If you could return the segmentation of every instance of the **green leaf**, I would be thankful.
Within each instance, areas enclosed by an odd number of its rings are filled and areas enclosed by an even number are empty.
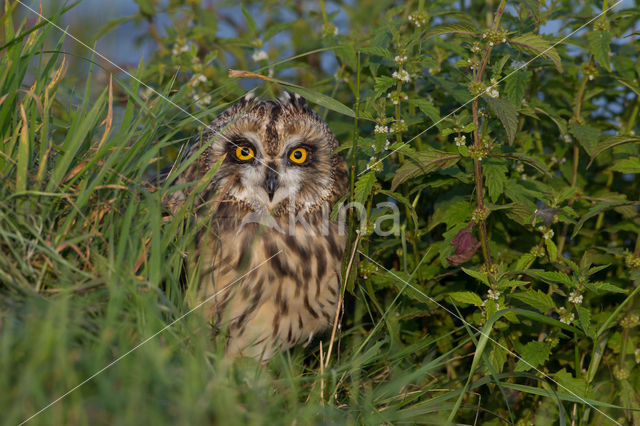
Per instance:
[[[609,31],[597,30],[596,31],[592,31],[587,35],[590,49],[596,61],[610,72],[611,72],[610,57],[609,59],[610,49],[610,45],[612,37]]]
[[[257,26],[255,21],[251,15],[242,3],[241,8],[242,12],[247,22],[248,27],[251,34],[255,34],[256,30],[257,30]]]
[[[410,104],[417,106],[421,111],[435,123],[438,123],[440,120],[440,113],[438,108],[431,102],[425,99],[420,98],[416,99],[411,99]]]
[[[520,358],[517,363],[514,372],[520,372],[527,371],[533,368],[537,368],[549,359],[551,351],[550,347],[545,342],[532,341],[527,343],[519,353]]]
[[[328,109],[350,117],[355,119],[355,114],[353,110],[340,102],[330,97],[313,90],[293,85],[288,85],[291,91],[297,93],[305,98],[309,101],[317,104]]]
[[[621,288],[606,282],[588,282],[584,284],[587,289],[596,293],[617,293],[626,294],[627,290]]]
[[[437,36],[450,33],[475,34],[478,32],[477,28],[472,25],[463,23],[458,23],[454,24],[446,24],[437,26],[432,28],[426,32],[423,37],[426,39]]]
[[[574,123],[570,127],[570,131],[576,138],[585,151],[590,155],[595,151],[599,139],[601,134],[601,130],[590,126],[583,125],[579,125]]]
[[[385,91],[391,87],[395,84],[395,80],[392,78],[388,76],[380,76],[375,78],[374,87],[375,90],[379,92]]]
[[[515,138],[518,125],[517,111],[512,103],[504,99],[496,98],[492,98],[488,96],[483,96],[483,98],[487,103],[496,116],[497,116],[503,125],[507,134],[508,143],[511,144]]]
[[[474,278],[487,285],[490,285],[489,280],[487,274],[482,272],[470,269],[465,268],[463,267],[462,269],[465,273]]]
[[[596,147],[592,151],[590,163],[587,167],[589,167],[596,157],[605,151],[613,148],[620,145],[631,143],[640,143],[640,137],[632,135],[619,135],[606,138],[598,143]]]
[[[476,306],[482,306],[483,302],[481,298],[476,294],[472,292],[468,291],[464,291],[462,292],[452,292],[448,294],[451,298],[457,302],[469,304]]]
[[[591,315],[589,309],[585,308],[581,306],[577,306],[576,308],[578,315],[579,322],[585,334],[591,338],[595,338],[595,332],[596,330],[592,327],[590,319],[591,319]]]
[[[490,158],[483,162],[482,170],[488,190],[489,196],[492,202],[496,202],[500,196],[504,191],[504,186],[507,179],[506,175],[508,171],[508,168],[505,160],[496,158]]]
[[[393,55],[392,54],[387,48],[379,47],[366,47],[362,48],[359,48],[359,51],[366,54],[371,55],[379,56],[388,59],[393,59]]]
[[[628,158],[619,160],[615,162],[609,169],[613,171],[624,173],[640,173],[640,159],[635,157],[631,157],[633,158]]]
[[[508,41],[514,48],[536,55],[540,54],[546,57],[552,61],[559,72],[563,72],[562,64],[560,56],[550,42],[539,35],[531,33],[527,33],[510,39]]]
[[[599,213],[618,206],[626,204],[623,202],[603,202],[591,207],[587,213],[581,217],[574,229],[573,233],[571,238],[574,238],[578,233],[586,222],[588,220],[598,215]]]
[[[504,91],[507,98],[516,108],[520,108],[525,94],[525,90],[530,80],[532,74],[531,71],[520,70],[510,74],[506,80]]]
[[[552,309],[557,308],[551,297],[547,294],[539,290],[528,289],[527,291],[514,293],[511,296],[535,308],[540,310],[542,312],[546,312]]]
[[[566,274],[561,272],[555,271],[535,271],[533,275],[545,281],[555,283],[560,283],[568,285],[572,285],[574,283],[573,279]]]
[[[446,169],[456,164],[460,158],[460,154],[452,154],[448,152],[428,148],[427,150],[420,152],[410,154],[410,156],[396,172],[391,184],[391,189],[395,190],[400,184],[408,179],[418,175],[427,174],[439,169]]]
[[[517,271],[521,271],[528,268],[530,264],[532,264],[536,257],[533,254],[529,253],[525,253],[517,260],[514,266],[514,270]]]
[[[371,192],[374,184],[376,180],[375,176],[375,172],[372,170],[360,176],[355,184],[354,193],[354,201],[364,204]]]
[[[585,380],[581,378],[574,378],[573,374],[569,373],[564,368],[552,375],[558,382],[561,386],[560,387],[565,391],[569,391],[578,396],[584,398],[586,395],[586,390],[587,386]]]
[[[548,255],[550,260],[554,261],[558,258],[557,247],[553,240],[550,238],[546,239],[545,240],[545,247],[546,245]]]
[[[135,0],[135,1],[138,5],[140,9],[141,14],[147,16],[152,16],[156,13],[155,12],[154,6],[152,0]]]

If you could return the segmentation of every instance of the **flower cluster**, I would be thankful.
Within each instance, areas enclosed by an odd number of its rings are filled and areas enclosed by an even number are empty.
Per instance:
[[[376,124],[374,128],[374,133],[379,134],[385,134],[389,133],[389,129],[387,126],[380,124]]]
[[[408,96],[405,92],[399,91],[395,91],[387,94],[387,98],[389,98],[394,105],[398,105],[400,101],[403,101],[408,100]]]
[[[575,320],[575,316],[574,313],[568,311],[563,307],[559,307],[557,311],[559,315],[559,321],[565,324],[571,325],[570,324]]]
[[[392,72],[392,77],[400,81],[407,83],[409,83],[411,80],[410,74],[405,70],[403,69],[398,69],[400,70]]]
[[[541,225],[536,228],[541,232],[543,233],[543,239],[547,240],[551,239],[554,235],[554,231],[551,229],[549,229]]]
[[[500,292],[498,290],[490,289],[487,294],[487,298],[490,299],[497,301],[498,300],[500,296]]]
[[[326,37],[327,36],[337,36],[339,32],[337,27],[330,23],[328,23],[322,26],[322,35]]]
[[[400,119],[392,124],[391,127],[391,132],[396,133],[401,133],[407,130],[409,128],[408,127],[405,123],[404,119]]]
[[[204,107],[210,104],[212,100],[212,96],[208,95],[201,96],[197,94],[192,94],[192,99],[198,107]]]
[[[569,299],[568,297],[569,302],[575,304],[575,305],[579,305],[582,303],[583,299],[583,295],[576,291],[572,291],[569,295]]]
[[[498,81],[494,78],[490,79],[491,85],[485,89],[485,91],[490,97],[495,98],[499,97],[499,92],[497,89]]]
[[[418,11],[409,15],[408,18],[409,22],[415,26],[415,27],[419,28],[427,25],[429,18],[429,16],[427,12],[422,11]]]
[[[194,87],[200,85],[198,84],[203,84],[207,82],[208,80],[206,76],[202,74],[195,74],[192,80],[192,84]]]
[[[491,47],[499,43],[504,43],[507,41],[506,38],[506,32],[499,31],[493,30],[489,30],[482,34],[482,38],[486,40]]]
[[[394,60],[397,65],[403,65],[407,63],[408,57],[405,55],[398,55],[394,57]]]
[[[173,56],[177,56],[182,53],[187,52],[190,50],[188,43],[179,40],[173,47],[172,50],[172,54]]]
[[[256,62],[258,62],[264,60],[268,60],[268,55],[266,51],[262,50],[256,50],[252,55],[252,60]]]
[[[466,142],[466,137],[465,135],[461,135],[454,138],[454,139],[456,146],[465,146]]]

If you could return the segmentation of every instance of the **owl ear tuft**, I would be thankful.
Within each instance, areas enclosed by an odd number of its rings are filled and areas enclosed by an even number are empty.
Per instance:
[[[295,93],[289,91],[285,91],[280,98],[281,103],[285,105],[289,105],[294,108],[301,110],[307,107],[307,102],[305,98],[296,93]]]

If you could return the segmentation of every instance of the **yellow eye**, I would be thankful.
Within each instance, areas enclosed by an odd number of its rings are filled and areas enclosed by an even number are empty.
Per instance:
[[[296,148],[290,153],[289,158],[291,161],[297,164],[302,164],[306,161],[307,157],[307,150],[304,148]]]
[[[236,156],[239,160],[246,161],[251,159],[254,157],[254,153],[253,149],[247,146],[240,146],[238,147],[237,147],[235,152]]]

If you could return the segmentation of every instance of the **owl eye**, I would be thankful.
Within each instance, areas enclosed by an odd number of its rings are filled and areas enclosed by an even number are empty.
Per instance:
[[[254,157],[254,153],[253,149],[247,146],[238,146],[236,149],[235,153],[237,158],[242,161],[247,161],[253,158]]]
[[[307,150],[304,148],[299,147],[295,149],[290,153],[289,158],[291,161],[297,164],[303,164],[307,159]]]

